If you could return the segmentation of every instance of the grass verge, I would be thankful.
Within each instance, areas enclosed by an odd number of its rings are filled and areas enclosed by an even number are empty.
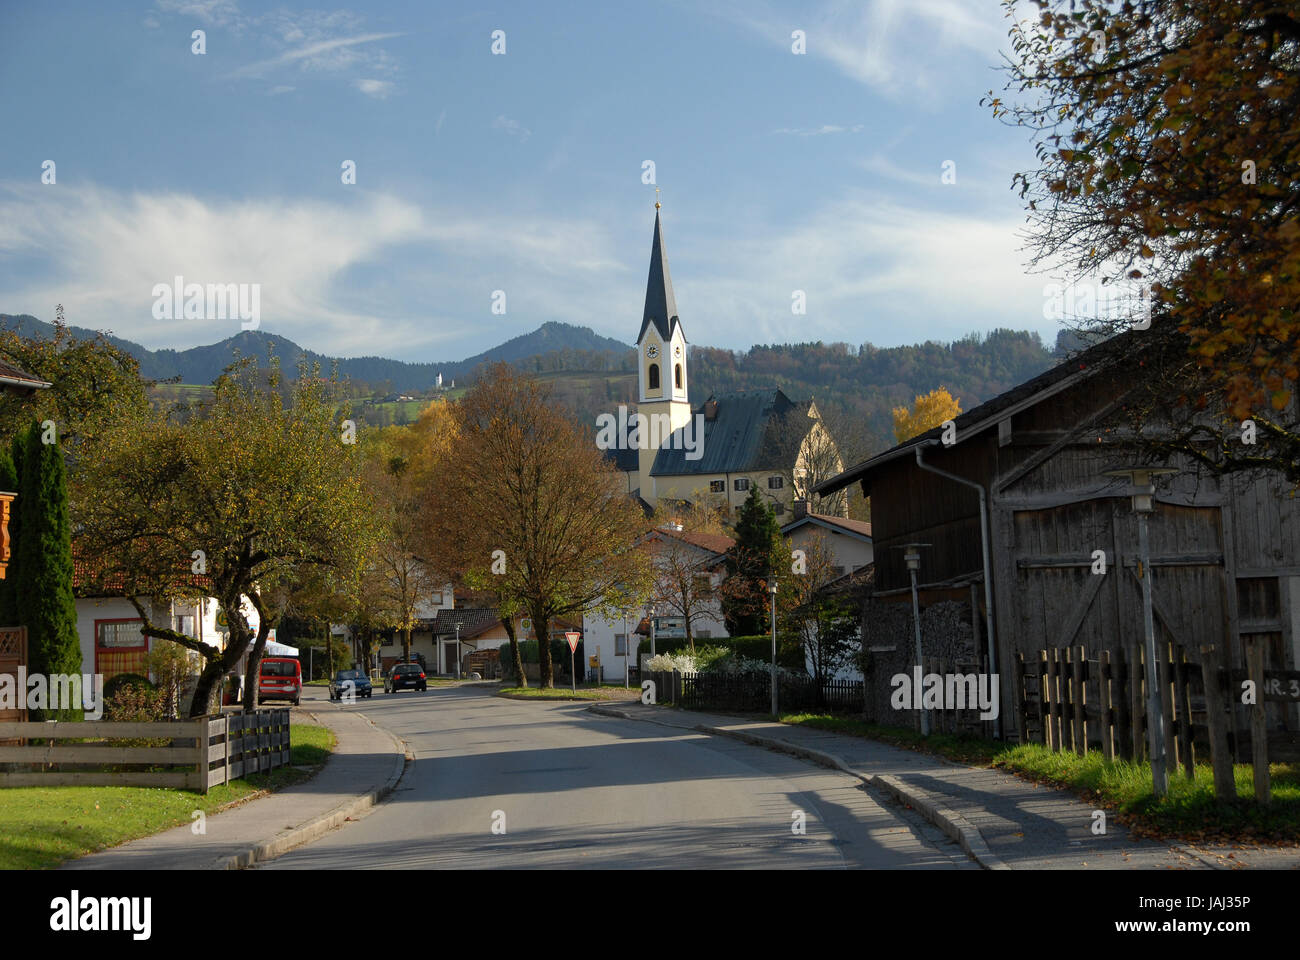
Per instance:
[[[0,869],[52,868],[64,861],[191,822],[196,810],[210,816],[229,804],[246,801],[310,778],[328,757],[337,741],[332,732],[323,726],[294,722],[291,726],[291,765],[214,787],[205,795],[182,789],[139,787],[19,787],[0,789]],[[311,770],[297,770],[295,766],[308,766]]]
[[[880,741],[895,746],[938,755],[957,762],[1008,770],[1034,781],[1069,789],[1100,808],[1113,810],[1135,835],[1197,843],[1254,842],[1276,844],[1300,844],[1300,764],[1271,764],[1272,803],[1266,810],[1255,805],[1252,766],[1245,764],[1234,765],[1234,776],[1238,799],[1227,803],[1216,800],[1211,766],[1197,764],[1194,779],[1188,779],[1180,769],[1171,771],[1169,792],[1161,802],[1154,797],[1150,763],[1133,763],[1122,760],[1108,761],[1096,751],[1082,756],[1067,752],[1054,752],[1040,744],[1013,744],[948,734],[933,734],[928,738],[911,729],[874,725],[852,717],[806,713],[782,715],[781,721]]]

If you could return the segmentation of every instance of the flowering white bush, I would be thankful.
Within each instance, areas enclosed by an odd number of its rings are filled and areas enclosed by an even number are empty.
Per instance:
[[[683,673],[696,673],[696,662],[690,655],[683,653],[681,654],[662,654],[649,658],[646,662],[647,669],[651,671],[660,671],[669,672],[673,670],[677,670]]]
[[[733,653],[729,653],[704,667],[704,672],[733,674],[750,673],[770,673],[771,667],[770,662],[756,660]],[[778,675],[788,677],[804,675],[781,666],[777,666]]]

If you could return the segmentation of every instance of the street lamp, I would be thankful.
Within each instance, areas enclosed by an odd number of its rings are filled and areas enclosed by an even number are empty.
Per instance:
[[[460,648],[459,633],[462,626],[462,622],[458,622],[455,624],[456,632],[456,645],[455,649],[456,653],[456,676],[459,681],[460,678],[460,663],[461,653]]]
[[[648,616],[651,646],[651,658],[653,659],[656,655],[655,623],[656,611],[656,606],[653,604],[648,604],[646,609]]]
[[[919,616],[918,575],[921,557],[920,549],[931,544],[913,542],[894,548],[905,550],[904,559],[910,574],[914,629],[914,652],[918,668],[922,668],[922,655],[921,632]],[[929,718],[923,707],[920,710],[920,725],[922,735],[929,736]],[[920,691],[913,691],[913,697],[917,696]]]
[[[772,652],[771,671],[771,711],[774,719],[779,719],[778,707],[777,667],[776,660],[776,603],[778,588],[777,580],[773,578],[768,586],[771,597],[771,648]]]
[[[1106,477],[1130,480],[1132,504],[1137,520],[1139,547],[1139,562],[1138,575],[1142,585],[1147,693],[1148,739],[1153,781],[1153,792],[1158,800],[1168,793],[1168,774],[1165,750],[1164,723],[1156,661],[1149,551],[1148,526],[1149,515],[1154,512],[1154,477],[1176,474],[1177,468],[1137,466],[1104,471]]]

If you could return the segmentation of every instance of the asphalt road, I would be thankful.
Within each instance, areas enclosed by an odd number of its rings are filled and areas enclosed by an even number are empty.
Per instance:
[[[927,823],[884,796],[866,791],[855,778],[782,754],[727,739],[588,713],[583,703],[509,701],[482,687],[450,687],[375,696],[350,707],[313,699],[312,710],[357,709],[407,742],[415,757],[392,796],[366,816],[258,869],[429,868],[801,868],[978,869],[955,845]]]

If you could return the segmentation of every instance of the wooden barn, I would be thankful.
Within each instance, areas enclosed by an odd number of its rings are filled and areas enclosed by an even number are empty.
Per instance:
[[[1138,453],[1118,414],[1140,370],[1132,352],[1111,340],[957,417],[951,446],[939,427],[860,463],[815,488],[822,496],[855,484],[871,501],[875,570],[873,603],[905,603],[910,617],[911,584],[901,545],[920,542],[919,592],[922,610],[946,600],[961,604],[973,649],[991,658],[1000,676],[1002,733],[1017,736],[1010,665],[1047,647],[1085,646],[1091,658],[1103,651],[1137,652],[1143,639],[1143,609],[1138,567],[1138,537],[1129,481],[1105,476],[1106,471],[1138,464]],[[1242,667],[1244,638],[1260,639],[1270,668],[1295,669],[1300,659],[1300,504],[1284,480],[1241,476],[1217,480],[1186,461],[1169,463],[1181,472],[1158,480],[1149,529],[1156,640],[1177,642],[1194,662],[1203,643],[1217,646],[1228,667]],[[872,618],[863,623],[864,646],[879,641]],[[897,657],[914,663],[910,639]],[[1097,550],[1105,557],[1105,573],[1097,573]]]

